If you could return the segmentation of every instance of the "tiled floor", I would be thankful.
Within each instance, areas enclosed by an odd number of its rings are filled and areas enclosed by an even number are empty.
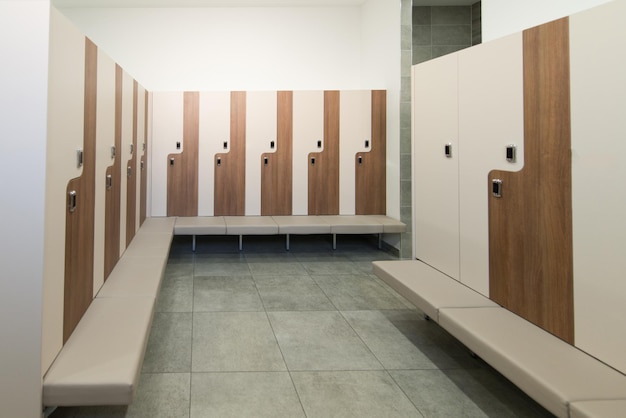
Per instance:
[[[434,323],[425,320],[419,312],[371,273],[371,260],[394,258],[376,247],[376,240],[341,236],[336,251],[332,251],[329,237],[291,237],[291,251],[286,252],[282,237],[246,237],[240,254],[235,237],[199,239],[196,254],[191,253],[189,237],[175,237],[154,319],[135,402],[130,407],[97,407],[59,408],[51,418],[84,417],[198,418],[203,417],[545,417],[552,416],[479,359],[472,358],[463,346]]]

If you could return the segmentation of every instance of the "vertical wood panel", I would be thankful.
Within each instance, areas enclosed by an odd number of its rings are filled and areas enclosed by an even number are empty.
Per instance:
[[[136,228],[136,212],[137,174],[136,170],[137,166],[137,148],[138,108],[138,85],[137,81],[133,81],[132,135],[132,147],[133,151],[131,157],[127,162],[126,179],[127,183],[126,206],[126,246],[128,246],[134,237]]]
[[[168,178],[167,216],[197,216],[198,210],[198,170],[199,128],[199,92],[185,92],[183,96],[184,105],[183,116],[183,151],[179,154],[168,154]],[[174,164],[169,163],[174,158]]]
[[[230,148],[228,153],[220,153],[215,155],[215,187],[214,216],[245,216],[245,152],[246,130],[246,92],[231,92],[230,115],[231,122],[230,133]]]
[[[339,91],[324,91],[324,148],[321,153],[309,153],[308,166],[308,215],[339,215],[339,115],[340,95]],[[314,158],[315,163],[311,164]]]
[[[373,90],[371,94],[371,137],[370,152],[360,152],[355,157],[355,214],[362,215],[386,214],[386,90]],[[359,164],[359,156],[363,160]]]
[[[115,126],[114,130],[115,134],[115,144],[116,154],[113,161],[113,165],[107,169],[106,174],[112,176],[112,187],[106,190],[105,215],[105,281],[111,272],[119,259],[120,247],[120,204],[121,182],[120,172],[121,170],[121,155],[120,157],[122,138],[122,88],[123,72],[120,66],[116,64],[115,87]]]
[[[147,89],[144,94],[143,102],[144,110],[144,126],[143,145],[142,147],[143,153],[141,157],[140,168],[141,172],[140,189],[140,225],[142,225],[146,218],[147,209],[147,179],[148,167],[147,163],[148,149],[148,106],[149,94]]]
[[[524,117],[525,167],[518,173],[493,171],[489,177],[503,180],[503,199],[489,197],[490,254],[490,295],[495,301],[568,342],[574,342],[573,304],[573,271],[571,181],[571,148],[569,82],[569,37],[568,20],[566,18],[524,31]]]
[[[71,213],[68,208],[66,216],[66,236],[64,300],[63,343],[68,339],[90,304],[93,296],[94,236],[95,188],[97,95],[97,47],[86,37],[85,42],[85,83],[84,116],[83,171],[80,177],[73,179],[68,183],[67,192],[75,191],[77,195],[76,209]]]
[[[276,153],[262,153],[261,160],[261,182],[262,186],[261,201],[261,215],[292,215],[292,206],[293,184],[292,180],[293,156],[293,91],[278,91],[277,96],[277,130]],[[263,162],[267,157],[267,165]]]

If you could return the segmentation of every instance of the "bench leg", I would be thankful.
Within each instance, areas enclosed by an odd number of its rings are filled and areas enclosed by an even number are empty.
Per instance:
[[[243,242],[242,239],[242,235],[239,235],[239,251],[242,251],[242,246]]]
[[[290,235],[288,234],[286,234],[286,250],[289,251],[290,249]]]
[[[383,234],[381,233],[379,233],[378,236],[378,249],[381,250],[382,248],[382,238]]]
[[[336,250],[336,234],[332,234],[333,238],[333,242],[332,246],[333,250]]]
[[[195,252],[196,250],[196,235],[193,235],[192,238],[192,252]]]

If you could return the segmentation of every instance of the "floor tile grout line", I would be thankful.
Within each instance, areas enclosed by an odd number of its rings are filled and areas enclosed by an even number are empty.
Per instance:
[[[406,398],[422,417],[423,418],[424,418],[428,415],[424,415],[420,409],[413,401],[408,395],[404,389],[397,381],[390,372],[389,370],[385,370],[385,372],[392,380],[400,390]]]

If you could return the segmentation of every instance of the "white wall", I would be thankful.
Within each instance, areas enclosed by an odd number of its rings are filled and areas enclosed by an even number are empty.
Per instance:
[[[145,87],[150,91],[177,91],[280,90],[360,89],[360,7],[333,7],[255,8],[237,7],[233,8],[123,8],[117,9],[79,8],[62,10],[82,31]]]
[[[0,134],[5,158],[0,166],[0,177],[2,181],[2,206],[0,250],[0,332],[2,336],[0,346],[0,400],[1,416],[32,418],[41,416],[41,345],[44,215],[48,59],[49,1],[0,1],[0,52],[3,64],[0,68]]]
[[[482,0],[482,38],[483,42],[491,40],[569,15],[605,3],[611,0],[547,0]]]

